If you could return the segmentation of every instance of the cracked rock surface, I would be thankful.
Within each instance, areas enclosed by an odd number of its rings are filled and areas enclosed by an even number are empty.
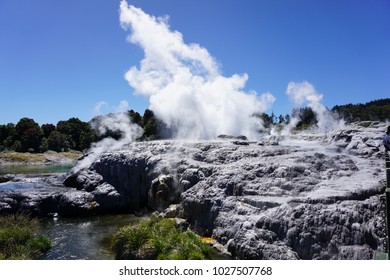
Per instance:
[[[293,135],[289,137],[278,137],[277,145],[243,140],[238,143],[228,138],[215,141],[159,141],[130,143],[119,150],[104,153],[90,167],[69,176],[64,183],[73,190],[59,198],[64,213],[103,213],[107,211],[137,211],[146,207],[160,211],[162,216],[166,210],[170,217],[184,218],[196,231],[206,236],[211,236],[223,245],[236,259],[372,259],[374,250],[385,251],[385,232],[383,215],[384,169],[384,155],[381,143],[386,124],[376,123],[352,124],[345,129],[324,134]]]

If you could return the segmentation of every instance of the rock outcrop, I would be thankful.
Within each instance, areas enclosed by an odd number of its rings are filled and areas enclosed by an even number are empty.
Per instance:
[[[10,174],[6,174],[4,175],[0,175],[0,183],[4,183],[9,181],[13,179],[14,177],[14,175]]]
[[[274,137],[273,141],[253,142],[227,138],[213,142],[191,141],[158,141],[131,143],[119,150],[105,153],[87,169],[71,175],[64,182],[71,189],[57,198],[59,202],[58,212],[67,215],[81,213],[86,214],[103,213],[109,211],[138,211],[146,207],[172,217],[183,218],[202,235],[211,236],[226,247],[235,259],[368,259],[372,257],[374,250],[384,251],[385,233],[383,218],[384,165],[381,138],[385,130],[385,124],[372,123],[362,126],[357,124],[342,130],[323,135],[295,135],[288,137]]]
[[[57,212],[58,204],[63,194],[70,191],[62,186],[62,181],[66,178],[62,175],[43,175],[37,176],[25,175],[16,175],[6,182],[0,184],[0,214],[27,213],[34,216],[44,216],[48,214]]]

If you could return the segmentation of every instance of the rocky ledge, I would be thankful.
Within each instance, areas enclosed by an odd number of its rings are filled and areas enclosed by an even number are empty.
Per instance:
[[[104,153],[88,168],[69,175],[64,182],[68,189],[52,196],[56,198],[53,210],[62,215],[88,215],[111,212],[136,212],[146,208],[159,211],[162,216],[183,218],[200,234],[213,237],[220,243],[237,259],[371,259],[375,250],[384,251],[385,231],[383,215],[384,165],[381,143],[385,125],[377,123],[352,125],[346,129],[322,135],[295,135],[287,138],[275,137],[270,141],[252,142],[227,138],[212,142],[178,141],[160,141],[131,143],[119,150]],[[0,198],[0,203],[10,205]]]
[[[159,211],[164,216],[184,218],[192,227],[203,235],[213,237],[226,247],[233,257],[241,259],[371,259],[375,250],[384,251],[385,231],[383,217],[384,166],[381,141],[385,125],[377,123],[356,124],[346,129],[323,135],[297,135],[287,138],[278,137],[276,146],[275,141],[249,142],[245,144],[229,139],[212,142],[164,141],[132,143],[121,149],[104,154],[87,169],[69,176],[64,183],[81,191],[89,202],[94,201],[94,211],[113,209],[136,211],[146,207]]]

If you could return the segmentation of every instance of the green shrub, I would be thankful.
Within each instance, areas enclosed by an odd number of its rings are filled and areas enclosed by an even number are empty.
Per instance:
[[[142,223],[138,226],[127,226],[120,228],[117,232],[114,237],[114,247],[117,257],[121,259],[126,259],[128,258],[132,259],[136,258],[135,253],[136,255],[137,250],[143,246],[147,241],[149,237],[147,230],[147,226],[146,223]]]
[[[40,257],[45,252],[49,250],[51,246],[50,241],[47,237],[37,235],[39,228],[39,224],[37,220],[24,215],[9,215],[9,216],[0,216],[0,259],[35,259]]]
[[[160,219],[154,217],[135,225],[131,225],[120,228],[115,234],[113,238],[112,247],[117,259],[169,259],[186,260],[205,259],[209,258],[209,247],[201,241],[199,237],[191,230],[183,230],[177,227],[175,221],[171,219]]]

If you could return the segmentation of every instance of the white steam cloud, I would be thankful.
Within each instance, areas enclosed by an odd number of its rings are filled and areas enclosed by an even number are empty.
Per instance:
[[[255,92],[245,92],[244,88],[248,78],[246,74],[236,74],[229,77],[223,76],[215,60],[206,49],[196,44],[185,44],[182,34],[177,31],[171,31],[166,18],[156,17],[147,14],[140,9],[130,5],[124,0],[120,3],[120,21],[124,29],[131,29],[129,41],[140,46],[144,52],[144,57],[138,69],[135,65],[129,69],[125,76],[126,79],[137,94],[148,96],[150,103],[149,108],[175,132],[177,138],[188,139],[214,139],[220,134],[243,135],[253,139],[257,138],[261,124],[260,120],[252,115],[266,111],[276,99],[268,92],[260,96]]]
[[[323,95],[318,93],[315,89],[313,85],[306,81],[300,83],[290,82],[287,87],[286,93],[295,104],[300,106],[306,104],[311,108],[316,115],[318,121],[317,125],[320,132],[326,133],[332,130],[338,129],[344,126],[344,120],[339,120],[334,116],[332,112],[327,109],[322,103]],[[294,127],[298,120],[292,120]]]
[[[123,28],[132,30],[128,39],[132,43],[140,46],[145,53],[139,67],[133,66],[127,71],[125,78],[134,89],[137,94],[149,97],[150,104],[149,108],[172,129],[176,138],[185,139],[215,139],[219,134],[244,135],[251,139],[258,139],[262,124],[260,118],[255,116],[269,109],[275,101],[275,97],[269,93],[265,93],[260,96],[255,92],[245,92],[244,88],[248,78],[248,74],[235,74],[230,77],[226,77],[222,75],[217,63],[207,50],[197,44],[186,44],[181,33],[177,31],[171,31],[166,18],[151,16],[122,0],[120,6],[120,21]],[[138,125],[131,123],[130,119],[126,112],[129,108],[128,102],[124,100],[115,108],[110,107],[108,103],[103,101],[97,103],[94,110],[96,115],[101,115],[101,109],[108,107],[115,112],[108,115],[95,118],[92,125],[96,131],[103,135],[110,131],[121,137],[119,139],[105,138],[99,142],[93,144],[87,155],[77,165],[71,172],[76,172],[91,165],[104,152],[121,148],[125,144],[133,141],[142,136],[143,130]],[[336,120],[333,114],[321,103],[323,96],[317,93],[313,85],[305,81],[301,83],[289,82],[286,93],[296,105],[308,104],[317,116],[319,131],[326,132],[340,127],[345,123]],[[289,135],[299,120],[293,118],[283,130],[276,134]],[[271,135],[277,133],[271,130]]]
[[[106,108],[106,110],[111,111],[118,113],[125,112],[129,110],[129,105],[127,100],[122,100],[117,107],[113,106],[110,106],[108,102],[104,101],[101,101],[95,104],[93,111],[94,115],[96,116],[103,115],[103,108]]]
[[[105,101],[101,101],[97,103],[96,102],[93,112],[95,116],[97,115],[101,115],[102,113],[102,108],[109,106],[107,105],[109,104]]]
[[[142,136],[143,132],[142,128],[131,122],[129,117],[126,112],[128,105],[127,101],[121,101],[115,113],[112,113],[105,116],[101,116],[97,117],[92,121],[91,125],[101,136],[108,132],[112,132],[121,136],[118,140],[108,137],[107,137],[96,143],[93,143],[86,156],[73,168],[71,172],[75,173],[82,169],[87,168],[95,161],[96,161],[101,154],[109,150],[113,150],[121,148],[124,145],[134,141],[138,138]]]

